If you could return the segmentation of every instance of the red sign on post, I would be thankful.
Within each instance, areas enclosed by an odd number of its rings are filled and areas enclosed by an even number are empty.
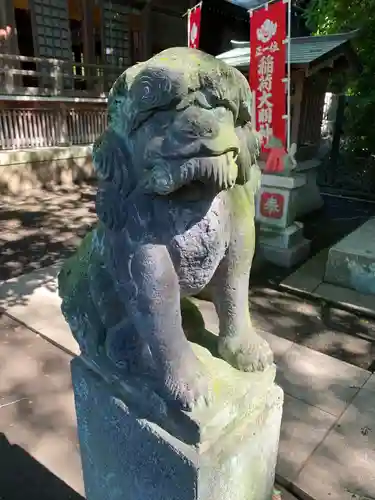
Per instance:
[[[200,32],[201,22],[201,15],[202,3],[200,3],[188,11],[188,47],[198,49],[199,47]]]
[[[285,145],[286,133],[286,86],[285,82],[286,76],[287,5],[283,0],[279,0],[251,12],[250,25],[250,72],[249,79],[254,98],[255,126],[262,137],[262,151],[264,151],[264,146],[272,136],[278,139]]]
[[[277,219],[281,219],[283,215],[284,211],[284,197],[282,194],[269,192],[262,192],[260,200],[260,212],[263,217]]]

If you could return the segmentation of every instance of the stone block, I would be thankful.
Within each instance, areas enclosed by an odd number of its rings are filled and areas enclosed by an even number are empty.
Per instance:
[[[300,217],[317,210],[321,208],[324,203],[320,193],[320,189],[317,183],[318,170],[321,164],[320,160],[316,158],[302,161],[298,161],[298,165],[292,176],[284,176],[269,174],[262,175],[262,188],[266,188],[275,187],[289,190],[293,190],[293,200],[295,213],[295,217]],[[266,163],[259,160],[259,164],[263,169]]]
[[[301,345],[294,344],[292,348],[288,350],[283,358],[278,362],[278,382],[283,388],[287,394],[297,399],[337,417],[339,417],[352,400],[358,391],[370,377],[370,373],[365,370],[334,358],[328,355],[313,350]]]
[[[303,468],[295,483],[296,487],[305,493],[307,498],[312,498],[322,500],[371,500],[375,498],[375,434],[374,430],[375,414],[375,408],[373,402],[374,392],[371,391],[371,384],[369,381],[358,393],[323,441],[316,449]]]
[[[375,294],[375,218],[371,218],[361,226],[336,244],[329,251],[328,257],[325,270],[324,282],[348,288],[363,294]]]
[[[320,209],[324,204],[317,181],[318,171],[322,161],[316,159],[298,162],[297,170],[298,174],[304,174],[306,179],[306,184],[299,189],[296,201],[296,216],[300,217]]]
[[[301,291],[310,293],[314,293],[318,286],[322,283],[325,270],[326,260],[327,262],[328,249],[325,249],[320,252],[308,260],[306,263],[299,267],[297,271],[287,277],[281,284],[281,288],[297,291]]]
[[[261,250],[265,259],[270,262],[281,267],[290,268],[303,261],[307,258],[310,252],[311,241],[303,238],[296,244],[292,248],[287,248],[272,246],[268,244],[262,244]]]
[[[72,360],[72,377],[74,389],[86,496],[88,500],[111,500],[120,499],[139,500],[270,500],[274,481],[282,412],[283,392],[274,382],[275,374],[274,366],[262,373],[244,373],[231,368],[228,364],[212,355],[204,348],[194,345],[195,352],[204,364],[213,384],[213,403],[208,407],[200,407],[190,413],[176,411],[169,407],[142,381],[130,380],[123,382],[105,380],[101,374],[86,365],[80,357]]]
[[[302,240],[303,236],[303,224],[293,224],[285,229],[275,229],[275,228],[263,225],[261,227],[259,237],[259,241],[261,245],[267,245],[272,247],[276,247],[286,249],[291,248],[297,244]]]
[[[258,222],[280,228],[285,228],[291,225],[294,221],[296,216],[295,209],[295,202],[297,189],[293,184],[294,179],[285,177],[267,175],[267,177],[271,177],[275,178],[275,185],[265,185],[262,177],[262,185],[259,193],[256,198],[256,218]],[[288,185],[288,180],[290,181]]]
[[[312,405],[306,403],[285,393],[284,407],[279,450],[278,462],[276,472],[278,478],[283,478],[284,481],[289,481],[294,482],[297,478],[303,466],[317,447],[323,441],[336,419],[336,417]],[[314,497],[318,500],[320,497]]]
[[[304,175],[300,174],[293,176],[287,176],[271,174],[265,174],[262,176],[261,185],[264,187],[274,187],[286,189],[290,190],[300,188],[306,185],[306,179]]]
[[[295,176],[282,176],[278,175],[264,174],[262,177],[262,182],[260,191],[256,198],[256,219],[263,224],[280,228],[285,228],[293,224],[297,215],[298,201],[298,193],[306,184],[306,177],[303,173]]]
[[[27,194],[37,189],[50,188],[60,185],[67,187],[71,186],[75,183],[80,183],[95,178],[91,155],[91,146],[72,146],[70,147],[56,147],[36,149],[21,151],[6,151],[0,152],[0,192],[7,194]]]

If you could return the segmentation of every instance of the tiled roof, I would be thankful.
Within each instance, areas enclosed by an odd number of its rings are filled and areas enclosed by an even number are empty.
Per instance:
[[[331,52],[345,43],[357,35],[357,31],[353,31],[347,33],[322,36],[313,36],[294,38],[291,39],[291,65],[300,65],[309,64],[323,56],[327,55]],[[238,67],[248,66],[250,61],[250,49],[249,42],[232,42],[234,48],[217,56],[217,58],[221,59],[230,65]]]

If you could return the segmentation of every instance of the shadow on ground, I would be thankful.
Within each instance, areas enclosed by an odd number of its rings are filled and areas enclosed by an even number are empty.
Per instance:
[[[31,500],[83,500],[83,497],[70,488],[70,487],[32,457],[24,449],[17,445],[11,445],[4,434],[0,432],[0,462],[2,465],[0,469],[0,496],[1,500],[23,500],[27,498]]]
[[[301,345],[370,371],[375,372],[375,320],[371,320],[341,309],[333,307],[324,302],[313,302],[270,287],[251,285],[249,295],[249,306],[254,327],[261,332],[268,332],[281,339],[285,339],[296,344]],[[208,294],[200,294],[200,307],[210,319],[210,328],[217,323],[217,316]]]
[[[331,306],[323,302],[311,302],[295,296],[269,288],[253,286],[250,291],[250,307],[254,324],[258,329],[266,331],[280,337],[310,348],[367,370],[375,371],[374,361],[375,357],[375,321],[357,315]]]
[[[0,426],[1,432],[11,444],[24,449],[24,454],[19,451],[14,452],[13,459],[25,460],[25,455],[48,467],[49,471],[80,493],[82,489],[81,466],[77,441],[75,413],[69,366],[70,357],[6,315],[0,315],[0,363],[2,374],[0,381]],[[4,472],[10,464],[11,456],[7,459],[0,454],[0,497],[15,500],[20,489],[24,494],[22,498],[33,497],[34,491],[27,489],[27,483],[23,486],[21,479],[17,485],[12,480],[17,473]],[[47,490],[41,483],[38,487],[45,492],[45,496],[35,494],[35,499],[80,498],[76,496],[60,496],[51,492],[47,496]],[[0,452],[10,451],[4,442],[0,442]],[[22,470],[22,465],[13,462],[15,470]],[[32,481],[29,473],[25,471],[28,481]],[[5,485],[14,492],[5,489]]]
[[[0,288],[0,309],[6,311],[13,307],[22,306],[26,307],[31,304],[32,298],[35,294],[40,292],[44,294],[44,300],[40,298],[37,305],[40,313],[43,313],[40,306],[43,305],[47,306],[46,292],[57,296],[58,291],[57,286],[57,276],[61,265],[61,261],[56,259],[53,265],[34,270],[34,272],[16,277],[16,280],[3,283]]]
[[[3,196],[0,203],[0,281],[12,278],[52,264],[58,259],[66,257],[73,252],[81,239],[94,222],[96,218],[94,205],[95,189],[93,185],[86,184],[69,189],[60,188],[53,191],[41,190],[31,196]]]

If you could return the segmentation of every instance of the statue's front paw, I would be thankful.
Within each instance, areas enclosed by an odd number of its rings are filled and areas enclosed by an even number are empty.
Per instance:
[[[212,396],[210,387],[210,383],[201,363],[196,359],[185,363],[176,369],[170,370],[164,383],[167,399],[176,404],[182,409],[188,411],[192,411],[196,407],[209,405]]]
[[[218,347],[220,356],[234,367],[242,371],[248,372],[255,371],[263,371],[273,363],[273,353],[268,343],[257,334],[251,333],[251,335],[242,336],[224,337],[220,338]]]

